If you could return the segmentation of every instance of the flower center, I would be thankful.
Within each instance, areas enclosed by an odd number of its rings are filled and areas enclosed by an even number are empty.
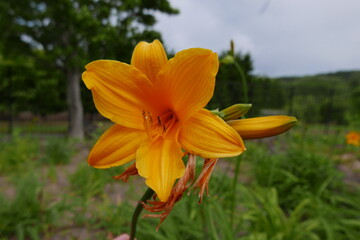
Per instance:
[[[144,127],[147,133],[148,137],[152,140],[154,140],[161,136],[165,137],[167,132],[171,131],[170,130],[175,124],[178,121],[175,114],[170,110],[168,110],[163,113],[155,118],[153,118],[152,114],[148,111],[143,111],[144,125]]]

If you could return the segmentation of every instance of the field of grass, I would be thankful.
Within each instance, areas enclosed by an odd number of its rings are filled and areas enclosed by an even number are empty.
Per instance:
[[[230,159],[221,159],[216,166],[211,179],[209,189],[210,197],[204,197],[203,203],[199,205],[197,196],[194,192],[177,203],[169,216],[156,233],[158,219],[140,218],[137,236],[137,240],[173,240],[216,239],[266,240],[360,240],[360,148],[345,144],[345,135],[350,129],[343,127],[333,127],[299,125],[285,134],[271,138],[245,142],[247,150],[242,156]],[[62,137],[36,136],[16,130],[12,137],[0,136],[0,240],[11,239],[24,240],[57,239],[109,239],[122,233],[129,232],[131,216],[135,206],[146,189],[143,179],[137,176],[131,178],[127,184],[114,180],[112,176],[119,175],[125,167],[102,170],[93,169],[86,164],[86,157],[90,149],[103,129],[99,129],[87,142],[79,142]],[[199,171],[203,165],[200,158],[197,162]]]
[[[55,134],[53,133],[63,134],[67,132],[67,122],[62,121],[56,122],[52,121],[44,122],[36,121],[30,122],[32,121],[26,122],[22,121],[15,121],[12,127],[23,133],[29,133],[50,134]],[[5,134],[9,132],[10,126],[8,122],[5,122],[1,121],[0,124],[0,134]]]

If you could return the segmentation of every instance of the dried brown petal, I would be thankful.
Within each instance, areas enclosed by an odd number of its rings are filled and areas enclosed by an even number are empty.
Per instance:
[[[208,185],[211,175],[212,172],[218,160],[218,158],[214,158],[216,159],[205,159],[204,164],[202,171],[196,181],[193,186],[194,189],[199,189],[199,193],[198,195],[200,199],[199,202],[200,203],[202,202],[204,191],[206,191],[206,195],[208,195]]]
[[[135,163],[134,163],[129,167],[121,174],[117,176],[113,176],[114,179],[121,180],[124,182],[128,182],[127,181],[129,177],[134,175],[138,175],[138,170],[136,168]]]

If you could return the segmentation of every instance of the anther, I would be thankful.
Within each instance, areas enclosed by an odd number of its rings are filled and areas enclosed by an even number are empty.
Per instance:
[[[166,131],[166,126],[165,125],[161,125],[163,126],[163,130],[162,133],[165,133]]]
[[[158,123],[159,128],[161,125],[162,127],[162,123],[160,117],[160,116],[157,117]]]

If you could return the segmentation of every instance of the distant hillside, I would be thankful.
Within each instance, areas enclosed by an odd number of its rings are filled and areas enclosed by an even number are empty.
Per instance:
[[[277,79],[285,92],[288,112],[308,122],[333,123],[343,124],[348,122],[351,117],[360,113],[360,71],[343,71],[299,77],[282,77]]]
[[[292,81],[307,78],[319,78],[321,79],[329,77],[332,78],[340,78],[344,80],[350,81],[354,80],[356,81],[360,81],[360,70],[355,70],[351,71],[341,71],[330,73],[324,73],[312,75],[300,76],[287,76],[275,78],[281,81]]]

